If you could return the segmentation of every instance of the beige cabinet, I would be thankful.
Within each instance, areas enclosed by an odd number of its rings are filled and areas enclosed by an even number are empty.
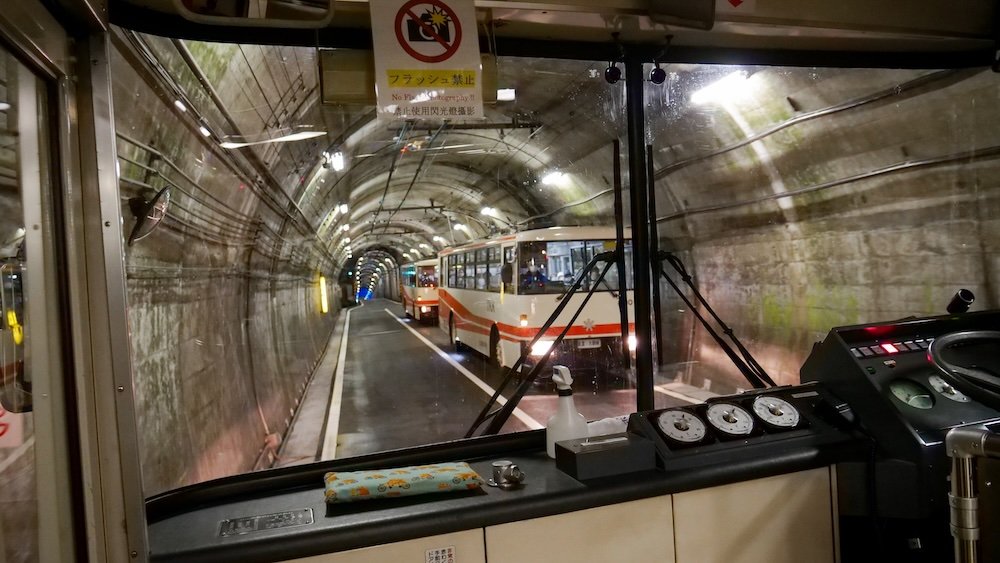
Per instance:
[[[662,496],[596,508],[493,526],[486,528],[486,548],[489,563],[579,563],[644,562],[674,563],[673,529],[670,496]]]
[[[674,523],[677,563],[833,563],[835,559],[834,507],[832,503],[831,468],[812,470],[682,493],[674,495]]]
[[[293,560],[285,563],[422,563],[434,561],[432,555],[446,553],[449,549],[454,555],[453,563],[485,563],[483,532],[481,528],[370,547]]]
[[[421,563],[435,560],[427,555],[433,550],[452,549],[455,563],[566,563],[836,563],[837,557],[832,468],[818,469],[617,504],[471,530],[302,559],[287,563]]]

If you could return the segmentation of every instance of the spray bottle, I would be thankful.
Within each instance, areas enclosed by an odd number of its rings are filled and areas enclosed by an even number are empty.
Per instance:
[[[558,365],[553,367],[553,374],[552,378],[558,392],[558,401],[557,412],[549,418],[547,422],[546,439],[547,453],[550,458],[555,458],[555,442],[560,441],[588,437],[587,419],[577,411],[572,394],[572,385],[573,379],[567,366]]]

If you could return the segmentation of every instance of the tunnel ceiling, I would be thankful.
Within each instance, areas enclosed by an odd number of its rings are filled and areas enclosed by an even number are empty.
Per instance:
[[[496,58],[497,88],[514,88],[516,100],[487,103],[483,121],[438,123],[378,120],[372,105],[321,103],[317,49],[174,40],[116,29],[116,43],[133,65],[145,65],[167,91],[184,99],[194,120],[186,123],[217,143],[253,143],[293,133],[321,131],[323,136],[292,142],[254,144],[228,150],[256,167],[258,180],[284,192],[295,220],[308,222],[320,247],[342,266],[355,267],[361,260],[402,263],[435,254],[437,249],[492,234],[550,224],[596,224],[611,223],[612,142],[625,136],[624,85],[603,80],[607,60],[590,61],[502,56]],[[731,68],[677,64],[667,66],[672,78],[660,88],[647,83],[648,111],[666,125],[648,135],[655,145],[654,168],[658,181],[669,185],[666,212],[677,213],[716,201],[725,190],[746,190],[720,181],[707,199],[701,187],[714,170],[689,165],[706,154],[725,153],[756,131],[878,91],[869,79],[860,90],[851,77],[864,69],[823,69],[805,83],[766,69],[750,70],[778,102],[751,113],[753,123],[735,124],[717,109],[680,109],[670,100],[686,100],[695,91],[731,72]],[[905,45],[904,36],[922,46],[933,43],[942,50],[978,47],[982,20],[954,23],[963,29],[940,30],[923,21],[921,31],[896,32],[889,26],[867,35]],[[753,33],[734,31],[734,23],[723,21],[715,35],[681,29],[677,43],[726,45],[749,41]],[[499,36],[538,36],[538,12],[510,13],[511,26],[493,31]],[[899,71],[882,74],[885,88],[919,78],[930,71]],[[553,38],[568,27],[587,28],[589,19],[579,14],[547,29]],[[166,9],[161,2],[116,2],[111,6],[127,4]],[[347,7],[333,23],[351,21],[352,8]],[[553,171],[565,174],[559,182],[545,181]],[[815,48],[816,41],[804,41],[797,48]],[[333,157],[343,156],[343,169]],[[772,29],[771,40],[782,34]]]

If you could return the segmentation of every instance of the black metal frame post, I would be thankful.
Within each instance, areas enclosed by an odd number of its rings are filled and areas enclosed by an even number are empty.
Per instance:
[[[617,262],[618,294],[618,301],[620,314],[622,366],[623,370],[629,370],[631,366],[631,359],[628,344],[629,325],[627,304],[627,280],[625,268],[624,237],[624,218],[622,185],[621,156],[621,145],[620,140],[616,138],[613,143],[614,210],[616,225],[616,249],[619,250]]]
[[[656,202],[655,183],[653,157],[653,148],[651,144],[647,144],[645,154],[648,186],[649,206],[650,250],[650,255],[655,257],[659,255]],[[654,331],[656,338],[656,365],[660,366],[663,362],[662,339],[662,314],[659,277],[654,276],[655,282],[651,284]]]
[[[651,218],[648,210],[649,192],[646,176],[645,155],[644,106],[642,56],[626,52],[625,63],[627,130],[629,162],[629,180],[631,215],[634,287],[634,310],[637,344],[635,365],[636,371],[637,410],[642,411],[654,409],[651,306],[651,260],[649,226]]]
[[[656,256],[657,267],[661,275],[692,312],[698,320],[750,383],[756,388],[764,388],[777,385],[737,337],[734,332],[718,315],[693,283],[693,279],[677,256],[667,251],[660,251]],[[667,274],[662,266],[662,262],[666,262],[680,275],[683,282],[691,291],[697,301],[709,313],[725,334],[733,343],[739,351],[739,355],[723,340],[699,311],[697,306],[688,298],[680,288]]]

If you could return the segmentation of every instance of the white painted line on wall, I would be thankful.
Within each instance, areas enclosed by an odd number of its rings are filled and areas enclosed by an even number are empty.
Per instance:
[[[697,398],[667,389],[662,386],[654,386],[654,390],[665,395],[685,401],[692,404],[699,404],[705,401]]]
[[[398,317],[386,307],[385,312],[407,329],[422,342],[438,354],[478,387],[486,393],[491,396],[497,391],[487,384],[459,363],[429,340]],[[515,408],[512,414],[531,429],[540,429],[545,427],[519,408]],[[507,400],[502,395],[497,398],[497,403],[501,405],[506,404]]]
[[[321,460],[335,459],[336,455],[337,442],[339,431],[339,423],[341,411],[348,338],[350,320],[353,309],[347,312],[340,346],[336,372],[334,378],[334,385],[326,421],[326,432],[324,436]]]

